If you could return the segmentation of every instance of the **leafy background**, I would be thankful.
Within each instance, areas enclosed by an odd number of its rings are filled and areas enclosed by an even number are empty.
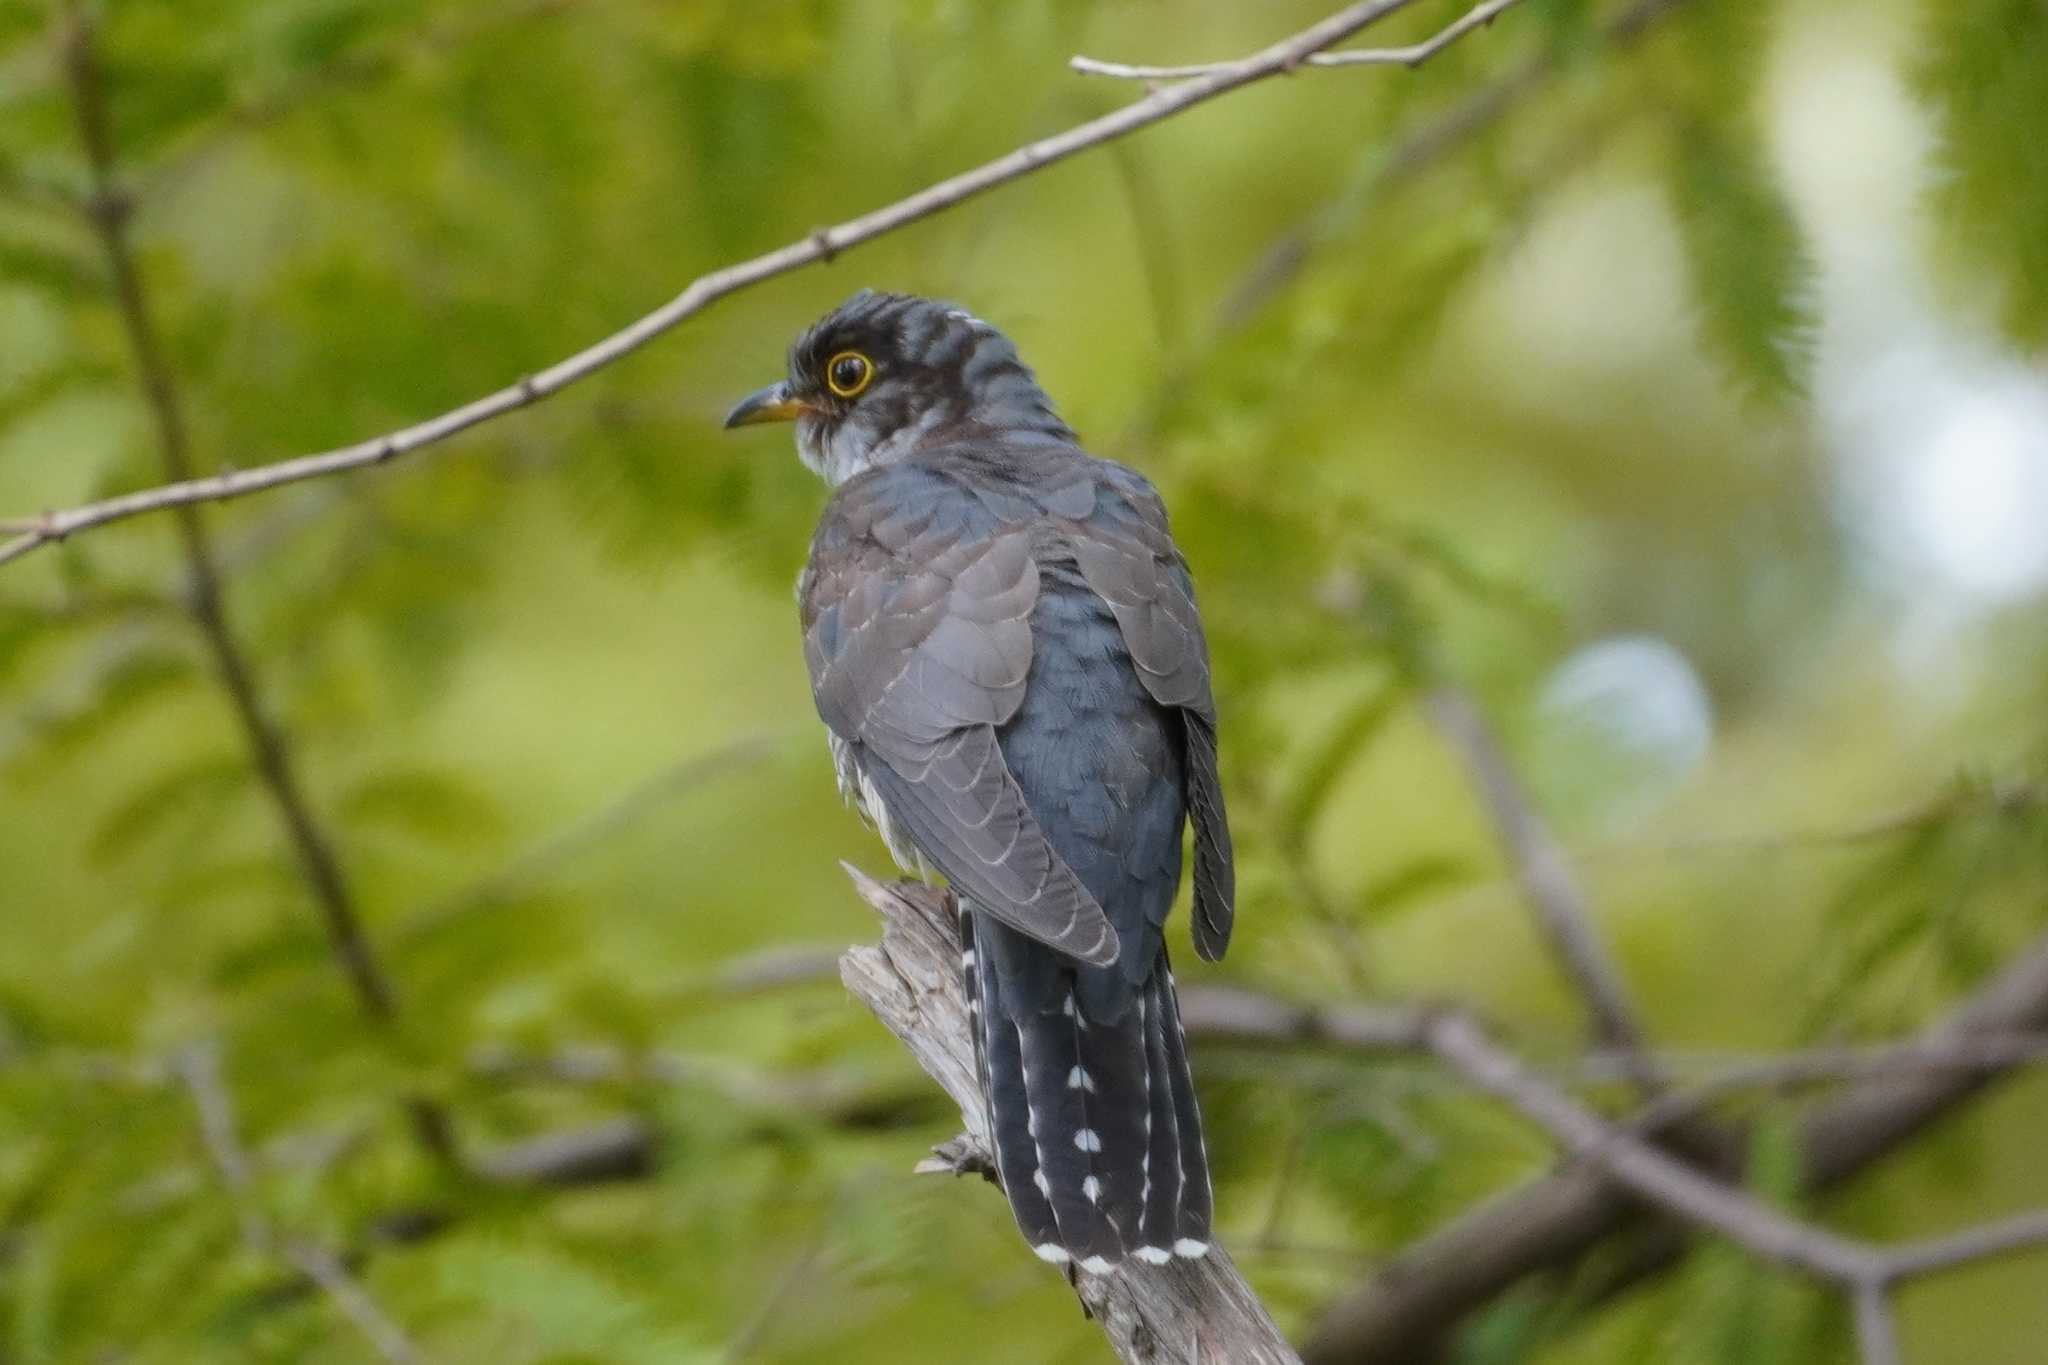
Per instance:
[[[807,695],[787,591],[823,494],[777,436],[718,432],[725,404],[775,374],[791,334],[862,284],[953,296],[1012,332],[1078,429],[1163,485],[1213,628],[1244,885],[1240,942],[1226,967],[1194,974],[1329,1000],[1465,998],[1561,1066],[1583,1027],[1417,690],[1448,678],[1478,695],[1572,850],[1659,1043],[1686,1058],[1893,1034],[1924,1020],[2041,928],[2048,555],[2048,11],[2036,0],[1531,1],[1418,72],[1360,70],[1271,81],[728,303],[564,396],[392,468],[212,510],[232,618],[400,998],[395,1027],[368,1024],[329,959],[313,904],[194,628],[166,518],[86,536],[0,572],[0,1361],[369,1360],[368,1343],[243,1240],[169,1059],[216,1045],[265,1218],[364,1259],[363,1284],[434,1361],[1100,1360],[1103,1346],[987,1193],[908,1174],[949,1116],[833,981],[736,990],[731,964],[872,934],[835,862],[883,860],[836,798]],[[98,9],[114,137],[144,279],[206,469],[329,447],[450,407],[622,324],[706,269],[796,237],[1132,96],[1065,70],[1068,54],[1179,61],[1246,51],[1319,15],[1314,3],[533,0],[110,0]],[[1413,1064],[1211,1048],[1198,1057],[1227,1239],[1290,1329],[1408,1240],[1552,1159],[1528,1130]],[[99,254],[71,200],[88,184],[49,5],[0,0],[0,509],[22,513],[161,481],[163,470]],[[1462,1360],[1801,1362],[1850,1358],[1834,1300],[1709,1247],[1662,1284],[1607,1308],[1518,1295],[1469,1326]],[[2023,1076],[1819,1210],[1866,1235],[1922,1234],[2048,1199],[2048,1084]],[[2048,1331],[2048,1258],[1992,1262],[1903,1296],[1913,1361],[2033,1362]],[[649,1168],[575,1190],[508,1187],[454,1175],[422,1152],[396,1102],[410,1093],[446,1106],[468,1151],[629,1119],[655,1138]],[[1435,3],[1383,31],[1419,37],[1457,12]],[[1764,1192],[1793,1199],[1798,1173],[1763,1159]],[[1501,118],[1460,122],[1474,96],[1506,91]],[[1796,1106],[1767,1108],[1760,1152]],[[579,1075],[535,1074],[572,1047]]]

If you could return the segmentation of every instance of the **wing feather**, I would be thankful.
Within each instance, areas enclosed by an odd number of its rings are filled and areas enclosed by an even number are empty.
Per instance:
[[[840,486],[821,523],[799,591],[814,697],[827,726],[845,743],[895,820],[966,898],[1019,931],[1083,961],[1102,965],[1116,960],[1118,940],[1103,911],[1047,840],[1003,759],[995,732],[1021,705],[1033,655],[1030,620],[1040,592],[1030,521],[1005,519],[1021,499],[991,499],[926,465],[896,465],[866,473]]]
[[[1218,960],[1226,950],[1234,917],[1234,858],[1218,768],[1215,709],[1208,650],[1189,570],[1171,536],[1163,503],[1144,477],[1120,465],[1100,461],[1102,475],[1089,513],[1067,522],[1066,536],[1086,584],[1109,605],[1142,684],[1158,703],[1182,709],[1188,808],[1195,835],[1195,935],[1197,950],[1205,959]]]

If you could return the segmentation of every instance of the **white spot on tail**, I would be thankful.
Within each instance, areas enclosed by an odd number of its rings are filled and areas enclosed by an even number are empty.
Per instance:
[[[1033,1176],[1034,1183],[1042,1196],[1050,1198],[1050,1183],[1042,1168],[1034,1171]]]
[[[1099,1255],[1094,1255],[1082,1260],[1079,1264],[1081,1269],[1090,1273],[1099,1275],[1109,1273],[1113,1268],[1112,1263]]]
[[[1176,1254],[1186,1259],[1198,1259],[1206,1255],[1210,1248],[1210,1244],[1204,1241],[1188,1238],[1180,1238],[1175,1243],[1173,1249]]]
[[[1067,1082],[1068,1089],[1081,1089],[1088,1093],[1093,1093],[1097,1090],[1092,1078],[1083,1067],[1076,1065],[1070,1071]]]
[[[1071,1260],[1070,1253],[1063,1247],[1054,1243],[1036,1244],[1033,1249],[1037,1256],[1048,1263],[1057,1264],[1065,1264]]]
[[[1099,1203],[1101,1188],[1100,1180],[1095,1175],[1088,1175],[1083,1182],[1083,1194],[1092,1203]]]
[[[976,960],[975,950],[968,948],[961,953],[960,961],[963,968],[971,968],[975,966]]]
[[[1073,1017],[1076,1012],[1074,1000],[1071,991],[1066,997],[1063,1003],[1063,1013],[1069,1017]]]
[[[1167,1264],[1172,1258],[1172,1253],[1168,1248],[1153,1246],[1142,1246],[1137,1248],[1135,1254],[1142,1260],[1149,1264],[1158,1265]]]
[[[1100,1137],[1095,1131],[1089,1128],[1081,1128],[1074,1134],[1074,1142],[1077,1148],[1085,1152],[1098,1152],[1102,1150]]]

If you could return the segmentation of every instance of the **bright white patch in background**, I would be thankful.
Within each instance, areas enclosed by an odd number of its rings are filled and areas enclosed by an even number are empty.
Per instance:
[[[1963,344],[1942,348],[1924,343],[1900,346],[1854,383],[1839,385],[1825,411],[1838,452],[1843,513],[1872,573],[1917,619],[1962,617],[2048,589],[2048,383],[2014,362],[1984,357]]]
[[[1929,645],[1977,614],[2048,588],[2048,378],[2011,356],[2001,341],[1949,316],[1929,284],[1919,200],[1933,161],[1933,142],[1923,108],[1902,79],[1913,31],[1875,8],[1809,7],[1788,20],[1772,62],[1771,128],[1784,185],[1819,265],[1816,295],[1821,321],[1813,388],[1820,435],[1833,457],[1841,522],[1858,547],[1861,569],[1892,602],[1896,633],[1904,645]],[[1901,659],[1918,674],[1946,650],[1910,647]]]
[[[2039,384],[1970,393],[1948,407],[1927,445],[1908,466],[1898,508],[1916,552],[1957,587],[1995,600],[2024,596],[2048,583],[2048,392]]]
[[[1611,637],[1579,649],[1554,671],[1542,690],[1538,709],[1544,722],[1542,770],[1553,774],[1554,796],[1590,823],[1612,829],[1649,810],[1699,766],[1712,744],[1714,721],[1711,702],[1696,672],[1681,652],[1659,637],[1640,635]]]

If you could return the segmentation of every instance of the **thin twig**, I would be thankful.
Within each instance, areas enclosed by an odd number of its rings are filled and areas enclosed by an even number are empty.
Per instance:
[[[169,508],[232,499],[285,485],[379,465],[544,399],[634,352],[723,297],[841,253],[1096,146],[1130,134],[1234,90],[1294,69],[1307,57],[1410,5],[1414,0],[1367,0],[1344,9],[1288,38],[1201,77],[1162,88],[1125,107],[1019,149],[862,216],[826,228],[762,256],[700,276],[671,301],[578,353],[494,392],[416,424],[340,448],[205,478],[190,478],[21,521],[22,532],[0,546],[0,564],[94,527]]]
[[[259,771],[270,788],[327,923],[336,952],[367,1011],[381,1019],[392,1013],[391,987],[370,954],[338,866],[301,793],[284,740],[265,713],[250,666],[226,620],[219,570],[210,537],[198,509],[180,504],[177,517],[189,573],[189,607],[206,640]],[[193,464],[182,406],[126,236],[126,204],[114,182],[114,151],[91,20],[75,9],[64,40],[77,120],[89,163],[95,207],[91,218],[116,290],[119,310],[138,375],[150,407],[163,462],[174,480],[188,477]]]
[[[348,1320],[364,1335],[383,1358],[395,1365],[409,1365],[420,1358],[407,1336],[331,1253],[314,1244],[291,1240],[279,1246],[282,1257],[327,1295]]]
[[[1426,702],[1437,729],[1458,756],[1484,804],[1526,900],[1593,1018],[1595,1036],[1633,1062],[1638,1083],[1653,1091],[1664,1085],[1622,978],[1593,927],[1591,910],[1563,849],[1534,808],[1493,732],[1469,695],[1454,685],[1440,684],[1431,689]]]
[[[1885,1253],[1880,1275],[1887,1283],[1940,1272],[1983,1259],[2048,1248],[2048,1210],[2037,1210],[1947,1235],[1893,1248]]]
[[[1428,1035],[1429,1050],[1484,1089],[1509,1102],[1575,1154],[1591,1160],[1640,1198],[1718,1233],[1764,1259],[1841,1284],[1859,1284],[1882,1274],[1882,1259],[1868,1248],[1782,1213],[1739,1190],[1719,1182],[1611,1124],[1546,1083],[1511,1054],[1493,1044],[1467,1016],[1448,1013],[1433,1020]]]
[[[395,1015],[395,993],[370,944],[344,872],[304,792],[287,739],[266,710],[252,665],[229,623],[218,558],[201,509],[189,502],[176,504],[176,519],[189,578],[189,607],[216,668],[255,767],[279,815],[326,930],[330,948],[365,1014],[378,1025],[388,1025]],[[170,361],[160,339],[127,232],[130,204],[116,182],[116,153],[92,17],[74,3],[59,34],[80,137],[88,162],[93,227],[113,283],[119,315],[151,415],[163,464],[173,480],[189,480],[194,465],[188,429]],[[446,1160],[454,1144],[446,1115],[429,1100],[413,1096],[406,1104],[414,1129],[430,1152]]]
[[[1555,44],[1548,45],[1409,133],[1386,151],[1373,153],[1354,182],[1291,229],[1281,234],[1227,292],[1217,310],[1210,344],[1241,330],[1306,268],[1312,256],[1381,193],[1432,166],[1452,150],[1496,124],[1565,69]],[[1689,0],[1637,0],[1604,27],[1601,38],[1618,49],[1636,42],[1654,23]]]
[[[1900,1357],[1888,1292],[1903,1280],[1943,1272],[1984,1259],[2048,1247],[2048,1210],[2038,1210],[1950,1235],[1888,1249],[1875,1248],[1792,1217],[1712,1179],[1613,1126],[1548,1085],[1507,1052],[1493,1045],[1468,1017],[1452,1014],[1434,1020],[1428,1036],[1432,1052],[1551,1132],[1565,1147],[1595,1162],[1639,1197],[1718,1233],[1760,1257],[1838,1284],[1853,1297],[1860,1345],[1865,1365],[1898,1365]]]
[[[1561,1274],[1624,1231],[1645,1229],[1643,1205],[1623,1196],[1595,1166],[1569,1166],[1511,1190],[1412,1245],[1328,1310],[1303,1349],[1309,1365],[1329,1365],[1425,1358],[1466,1315],[1530,1276]],[[2010,1073],[1963,1068],[1879,1076],[1852,1087],[1812,1114],[1800,1127],[1800,1163],[1809,1193],[1823,1193],[1879,1161],[1978,1094],[1996,1077]],[[1931,1045],[1984,1037],[2026,1035],[2048,1027],[2048,937],[2043,937],[1920,1036]],[[1660,1272],[1683,1254],[1688,1242],[1651,1226],[1643,1249],[1609,1274],[1607,1293]],[[1739,1144],[1719,1169],[1725,1175],[1739,1169]]]
[[[1630,1117],[1630,1126],[1639,1131],[1655,1131],[1697,1114],[1729,1095],[1758,1090],[1785,1090],[1811,1084],[1862,1081],[1928,1072],[1995,1073],[2048,1060],[2048,1037],[2036,1033],[1917,1039],[1865,1047],[1823,1047],[1731,1062],[1650,1103]],[[1655,1058],[1668,1075],[1674,1064],[1673,1054],[1658,1052]],[[1610,1064],[1598,1057],[1581,1071],[1591,1071]]]
[[[574,1086],[648,1085],[699,1088],[715,1092],[737,1107],[769,1113],[799,1114],[828,1125],[867,1128],[886,1126],[929,1109],[925,1087],[910,1089],[902,1079],[877,1079],[839,1068],[781,1072],[729,1058],[662,1050],[633,1054],[604,1045],[564,1046],[532,1054],[502,1045],[472,1051],[468,1069],[480,1078],[502,1082],[533,1082]]]
[[[1863,1365],[1903,1365],[1887,1288],[1879,1282],[1868,1281],[1857,1285],[1851,1294],[1859,1352]]]
[[[1471,31],[1487,25],[1519,0],[1486,0],[1427,40],[1406,46],[1312,53],[1297,66],[1324,69],[1373,65],[1397,65],[1414,69]],[[1189,79],[1211,75],[1227,67],[1229,63],[1202,63],[1176,66],[1132,65],[1102,61],[1085,56],[1074,56],[1069,63],[1072,70],[1084,74],[1149,81]]]

